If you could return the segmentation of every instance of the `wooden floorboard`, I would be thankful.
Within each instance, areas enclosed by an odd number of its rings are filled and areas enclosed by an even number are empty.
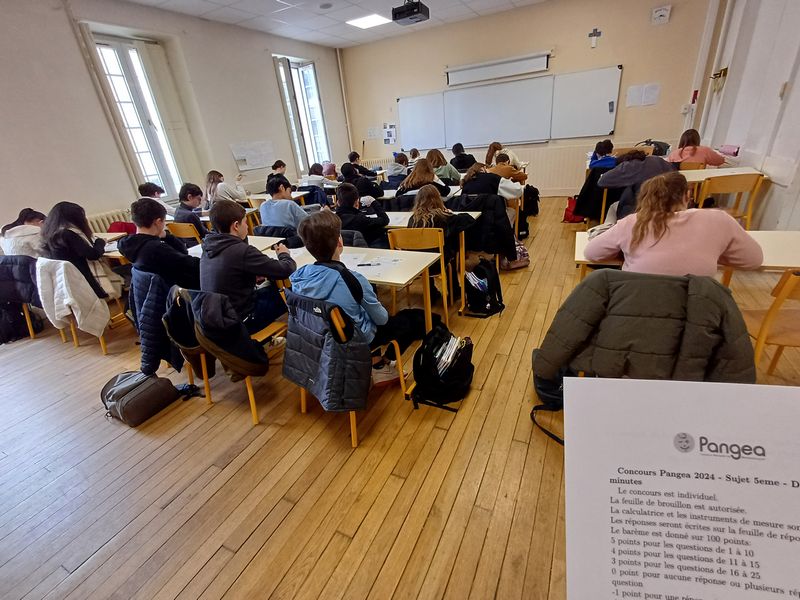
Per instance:
[[[280,378],[280,363],[255,382],[261,425],[251,424],[244,386],[217,374],[212,383],[214,405],[198,398],[176,403],[136,430],[107,419],[99,400],[100,387],[116,373],[137,368],[139,353],[133,330],[127,324],[107,333],[110,356],[102,356],[96,340],[82,334],[80,348],[62,342],[51,327],[36,338],[0,346],[0,589],[0,599],[68,599],[371,598],[565,600],[564,450],[533,427],[528,415],[533,398],[529,355],[540,343],[557,309],[578,282],[573,257],[574,232],[581,226],[560,223],[564,199],[544,198],[540,217],[531,220],[530,268],[501,274],[506,311],[486,320],[451,315],[451,329],[475,342],[473,387],[455,414],[424,406],[415,411],[395,387],[373,392],[368,410],[359,415],[360,447],[351,449],[347,415],[326,413],[313,403],[307,415],[299,412],[298,390]],[[736,273],[731,285],[741,308],[765,308],[778,273]],[[759,383],[799,385],[800,350],[789,349],[772,377],[759,370]],[[558,433],[563,429],[561,414],[546,414],[542,421]],[[160,374],[182,383],[186,376],[164,367]],[[407,302],[419,304],[420,286],[413,286]],[[769,348],[761,366],[765,369],[773,352]]]

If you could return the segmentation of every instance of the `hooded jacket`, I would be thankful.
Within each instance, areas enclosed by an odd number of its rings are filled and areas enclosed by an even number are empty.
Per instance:
[[[473,155],[467,153],[463,153],[453,157],[449,162],[460,172],[464,172],[468,170],[471,166],[477,162]]]
[[[37,258],[43,255],[43,242],[41,234],[41,227],[34,225],[28,225],[24,224],[8,229],[0,238],[0,245],[5,255],[24,255]]]
[[[147,234],[138,233],[131,236],[126,236],[118,241],[117,246],[121,254],[139,270],[155,274],[163,278],[168,285],[177,285],[190,289],[199,289],[200,285],[199,272],[200,259],[189,255],[185,246],[180,240],[169,233],[163,238]]]
[[[205,292],[212,292],[225,295],[242,320],[249,316],[255,308],[255,287],[257,277],[267,277],[271,279],[285,279],[296,270],[296,265],[289,252],[279,254],[277,260],[270,258],[251,245],[247,241],[230,234],[218,233],[210,233],[203,242],[203,253],[200,262],[200,289]]]
[[[378,202],[374,202],[367,208],[360,210],[354,207],[337,207],[336,214],[340,219],[342,223],[342,230],[350,230],[360,232],[364,237],[368,245],[372,246],[375,243],[387,240],[385,227],[389,224],[389,219],[384,210]]]
[[[597,185],[602,188],[626,188],[620,198],[616,216],[618,220],[636,211],[636,201],[641,184],[655,176],[675,170],[672,164],[657,156],[646,156],[644,160],[629,160],[621,163],[600,177]]]
[[[369,196],[375,198],[381,198],[384,194],[383,189],[375,181],[364,176],[359,175],[355,177],[343,178],[343,182],[351,184],[357,188],[360,197]]]
[[[378,325],[385,325],[388,321],[388,313],[378,299],[367,279],[357,272],[351,272],[359,282],[363,290],[363,298],[360,304],[356,302],[347,285],[338,272],[328,267],[314,264],[302,266],[290,278],[293,293],[316,300],[320,300],[340,307],[353,321],[354,325],[363,333],[368,344],[373,340]]]
[[[29,256],[20,255],[0,256],[0,301],[4,302],[25,303],[41,307],[41,303],[36,284],[36,259]]]
[[[166,308],[167,297],[170,287],[162,278],[155,274],[142,271],[134,267],[132,271],[129,303],[140,341],[141,357],[141,372],[147,375],[154,375],[159,368],[162,358],[178,371],[182,368],[184,360],[178,348],[172,344],[162,321]]]
[[[753,350],[743,318],[729,290],[710,277],[651,275],[604,269],[594,272],[576,287],[559,309],[534,360],[534,375],[555,381],[561,368],[566,367],[574,373],[582,371],[588,376],[750,383],[756,382]]]
[[[507,216],[505,199],[497,195],[487,194],[470,195],[462,194],[453,197],[446,202],[446,207],[453,211],[480,212],[481,216],[475,225],[466,230],[465,237],[465,243],[468,250],[485,252],[492,254],[499,253],[510,261],[517,260],[517,253],[514,232]]]

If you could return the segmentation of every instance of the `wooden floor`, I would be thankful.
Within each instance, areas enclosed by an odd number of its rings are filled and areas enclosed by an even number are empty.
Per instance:
[[[488,320],[452,317],[451,328],[475,341],[473,390],[455,415],[425,406],[416,412],[394,387],[372,397],[370,409],[360,416],[361,445],[350,448],[347,415],[324,413],[315,402],[308,415],[300,415],[297,390],[280,378],[280,364],[255,384],[262,425],[251,425],[244,386],[218,375],[212,383],[215,405],[198,398],[175,404],[137,431],[105,418],[98,394],[102,384],[117,372],[138,368],[138,350],[130,327],[108,333],[110,357],[102,357],[96,340],[87,337],[79,350],[62,343],[51,328],[35,341],[23,340],[0,347],[0,598],[184,598],[423,598],[565,599],[563,449],[533,428],[528,415],[532,401],[530,355],[541,340],[557,308],[576,283],[577,271],[572,260],[575,225],[560,224],[564,199],[544,199],[541,216],[531,220],[531,268],[501,275],[508,310]],[[735,274],[732,289],[743,307],[766,307],[777,274]],[[800,352],[787,350],[775,375],[763,382],[783,385],[800,383]],[[552,428],[561,430],[561,415],[552,418]],[[184,376],[163,370],[178,383]]]

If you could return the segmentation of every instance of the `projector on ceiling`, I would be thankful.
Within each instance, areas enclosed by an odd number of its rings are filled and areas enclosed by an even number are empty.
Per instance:
[[[428,20],[430,16],[430,11],[428,7],[421,2],[408,0],[401,6],[392,9],[392,20],[399,25],[411,25]]]

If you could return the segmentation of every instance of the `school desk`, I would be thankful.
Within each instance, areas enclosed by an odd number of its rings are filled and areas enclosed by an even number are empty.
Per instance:
[[[385,198],[388,199],[392,199],[396,197],[397,190],[391,189],[389,190],[384,190],[384,194],[381,199]],[[456,195],[459,191],[461,189],[460,186],[450,186],[450,192],[447,197],[448,199]]]
[[[113,233],[101,232],[93,232],[94,237],[105,240],[104,241],[108,244],[116,241],[127,235],[125,232],[117,232]]]
[[[311,193],[307,191],[295,191],[291,193],[291,195],[293,200],[300,200],[300,204],[304,204],[304,197]],[[257,194],[251,194],[249,198],[255,200],[263,202],[272,198],[270,194],[262,193]]]
[[[749,167],[727,167],[725,168],[711,168],[679,171],[685,176],[688,183],[698,183],[710,178],[732,175],[753,174],[763,174],[755,168]]]

